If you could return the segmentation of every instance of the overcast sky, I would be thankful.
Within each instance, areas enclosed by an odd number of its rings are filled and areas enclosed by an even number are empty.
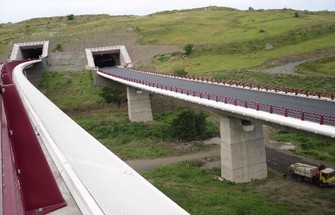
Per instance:
[[[80,15],[85,14],[98,14],[123,15],[145,15],[156,12],[165,10],[182,9],[187,9],[199,7],[210,6],[210,5],[231,7],[244,10],[250,7],[257,9],[272,9],[291,8],[295,9],[316,11],[321,10],[335,10],[335,0],[252,0],[121,0],[118,1],[114,0],[0,0],[0,23],[13,22],[17,22],[32,18],[56,16],[62,16],[70,14]]]

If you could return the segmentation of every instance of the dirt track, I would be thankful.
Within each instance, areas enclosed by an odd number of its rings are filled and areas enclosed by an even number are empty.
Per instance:
[[[135,170],[139,172],[152,169],[164,165],[172,164],[184,161],[193,160],[202,160],[209,157],[214,157],[219,158],[220,154],[220,145],[214,145],[212,149],[208,151],[204,152],[200,152],[181,156],[177,156],[164,158],[151,159],[137,160],[130,160],[125,162],[129,165]],[[267,162],[268,168],[282,174],[286,173],[286,171],[289,165],[296,162],[301,162],[308,163],[313,165],[317,165],[319,161],[315,161],[294,155],[284,151],[277,149],[273,147],[266,146],[266,150]],[[211,167],[220,167],[219,159],[214,159],[211,164],[204,164]]]

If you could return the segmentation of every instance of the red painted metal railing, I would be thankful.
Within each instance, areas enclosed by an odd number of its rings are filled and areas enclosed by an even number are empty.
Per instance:
[[[126,80],[132,82],[144,85],[174,92],[188,95],[224,103],[242,107],[252,109],[259,111],[263,111],[268,113],[280,115],[287,117],[299,119],[303,121],[308,121],[318,123],[322,125],[330,125],[335,126],[335,116],[327,116],[314,113],[306,112],[301,111],[283,107],[276,106],[268,104],[264,104],[253,101],[249,101],[245,100],[228,97],[222,95],[212,94],[205,92],[200,92],[180,87],[171,86],[157,83],[150,82],[142,80],[131,78],[120,75],[116,75],[105,72],[100,70],[98,71],[107,75]]]
[[[1,94],[1,121],[2,127],[1,138],[1,142],[3,161],[3,183],[3,206],[2,210],[3,214],[44,214],[55,210],[62,207],[66,206],[66,202],[63,198],[55,180],[42,150],[36,134],[32,126],[25,110],[18,92],[12,81],[12,71],[16,66],[26,61],[14,61],[4,65],[1,72],[1,84],[0,88]]]

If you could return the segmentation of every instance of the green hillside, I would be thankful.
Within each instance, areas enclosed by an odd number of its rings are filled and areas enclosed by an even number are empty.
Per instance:
[[[190,74],[220,77],[232,76],[232,79],[241,79],[245,81],[254,81],[254,75],[245,74],[241,77],[232,73],[251,69],[258,72],[258,76],[270,76],[266,79],[283,79],[282,74],[264,74],[260,72],[264,68],[292,61],[307,60],[318,58],[330,57],[335,54],[335,12],[321,12],[295,11],[287,9],[279,10],[257,10],[241,11],[229,8],[210,7],[190,10],[174,11],[167,11],[144,16],[125,16],[91,15],[74,16],[74,20],[69,20],[68,17],[56,17],[33,19],[13,24],[0,24],[0,58],[2,62],[7,58],[13,43],[23,41],[50,40],[50,51],[62,51],[83,52],[85,47],[93,47],[109,45],[115,45],[108,43],[116,36],[117,32],[125,32],[117,35],[122,43],[122,36],[126,38],[128,34],[135,35],[134,43],[138,45],[178,45],[182,47],[186,44],[194,44],[194,49],[190,56],[185,57],[179,49],[172,53],[162,53],[152,59],[148,60],[150,64],[141,62],[141,60],[133,59],[136,66],[164,72],[173,72],[179,69],[183,69]],[[319,72],[328,74],[326,79],[320,78],[322,84],[310,85],[299,84],[295,87],[303,88],[308,87],[313,90],[328,91],[334,92],[333,82],[335,82],[333,68],[333,57],[321,70],[315,69],[304,72],[300,66],[299,73],[305,76],[319,76]],[[303,83],[304,79],[300,80],[300,76],[296,76],[298,81]],[[282,85],[280,81],[276,83],[276,85]],[[262,79],[258,80],[255,82],[262,82]],[[132,49],[129,44],[127,49]]]

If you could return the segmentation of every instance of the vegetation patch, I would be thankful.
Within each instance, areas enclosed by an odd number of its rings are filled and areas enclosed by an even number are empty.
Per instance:
[[[335,56],[331,56],[333,57],[330,57],[319,59],[309,61],[297,66],[297,73],[304,75],[318,76],[318,79],[320,75],[326,76],[335,77]]]
[[[202,163],[198,161],[189,161],[178,164],[166,166],[154,169],[155,170],[144,172],[142,175],[160,190],[191,214],[211,214],[215,215],[220,214],[289,214],[289,209],[279,202],[270,200],[265,194],[259,194],[254,192],[257,187],[266,181],[258,181],[253,183],[243,184],[236,184],[226,181],[220,181],[214,178],[220,174],[220,169],[214,168],[216,169],[206,170],[201,168]]]
[[[308,137],[303,135],[280,130],[272,129],[270,133],[270,136],[272,140],[284,142],[289,142],[295,145],[297,149],[293,150],[293,153],[325,162],[335,164],[335,146],[334,142],[328,142],[321,140],[313,138]]]
[[[101,90],[101,91],[99,95],[104,99],[105,103],[116,103],[120,94],[121,94],[121,91],[117,89],[107,88],[108,87],[103,87]]]
[[[130,121],[129,122],[127,112],[112,112],[96,114],[75,115],[71,117],[87,131],[113,152],[124,159],[153,158],[179,155],[196,152],[196,151],[209,149],[210,148],[196,142],[178,142],[172,132],[176,129],[170,125],[172,124],[178,113],[169,112],[157,113],[154,115],[155,121],[147,123],[135,123]],[[206,126],[205,131],[208,138],[218,133],[218,128],[216,124],[210,120],[206,120]]]
[[[50,71],[44,72],[42,80],[39,84],[38,89],[43,93],[60,108],[64,111],[67,112],[85,111],[100,108],[106,106],[106,104],[100,95],[101,93],[101,88],[95,87],[93,81],[91,71],[86,70],[82,71],[70,72],[65,73],[59,72],[54,72]]]

